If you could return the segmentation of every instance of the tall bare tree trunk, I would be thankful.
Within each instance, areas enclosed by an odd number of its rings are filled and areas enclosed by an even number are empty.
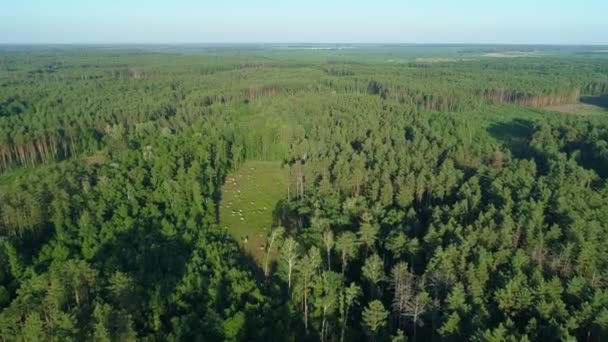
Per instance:
[[[307,283],[305,279],[304,282],[304,301],[305,325],[305,329],[307,333],[308,331],[308,313],[307,296],[307,291],[308,293],[307,287]]]
[[[346,326],[346,321],[347,323],[349,308],[351,306],[347,306],[345,310],[344,319],[343,317],[342,325],[340,341],[342,342],[344,341]]]

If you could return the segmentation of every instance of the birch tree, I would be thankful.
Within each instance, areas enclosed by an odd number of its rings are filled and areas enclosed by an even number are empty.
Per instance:
[[[323,236],[323,242],[325,249],[327,260],[327,269],[331,271],[331,251],[333,248],[335,244],[334,235],[332,229],[328,229],[324,231]]]
[[[284,228],[282,227],[276,227],[276,228],[272,230],[268,238],[266,249],[266,252],[264,266],[264,272],[267,278],[269,275],[269,263],[270,255],[273,250],[274,245],[281,239],[284,233]]]
[[[285,263],[287,267],[288,289],[291,289],[291,284],[292,274],[297,261],[298,255],[298,242],[291,237],[288,237],[284,242],[281,251],[281,258]]]

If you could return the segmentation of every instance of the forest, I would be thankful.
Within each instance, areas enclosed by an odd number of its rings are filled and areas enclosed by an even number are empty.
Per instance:
[[[608,341],[608,53],[594,53],[594,47],[448,46],[256,46],[6,46],[0,46],[0,341],[444,341]]]

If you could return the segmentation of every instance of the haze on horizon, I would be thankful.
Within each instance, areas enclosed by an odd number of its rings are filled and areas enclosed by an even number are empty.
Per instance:
[[[169,2],[156,0],[106,1],[93,0],[89,1],[61,0],[54,1],[32,0],[8,1],[0,5],[0,44],[53,44],[172,43],[279,43],[283,42],[332,43],[464,43],[495,44],[608,44],[608,1],[602,0],[563,1],[559,3],[549,0],[527,1],[523,0],[501,1],[466,0],[460,1],[439,0],[410,2],[394,0],[364,1],[332,1],[314,0],[295,2],[264,0],[253,2],[242,0],[206,2],[191,0],[177,0]]]

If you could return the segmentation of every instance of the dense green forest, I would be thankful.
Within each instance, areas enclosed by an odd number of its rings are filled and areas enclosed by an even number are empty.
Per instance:
[[[162,47],[0,46],[0,341],[409,341],[442,340],[503,341],[608,340],[608,54],[581,47],[387,46],[217,46]],[[287,184],[276,206],[267,211],[275,223],[264,232],[261,261],[220,222],[223,184],[247,161],[274,161],[287,176]]]

